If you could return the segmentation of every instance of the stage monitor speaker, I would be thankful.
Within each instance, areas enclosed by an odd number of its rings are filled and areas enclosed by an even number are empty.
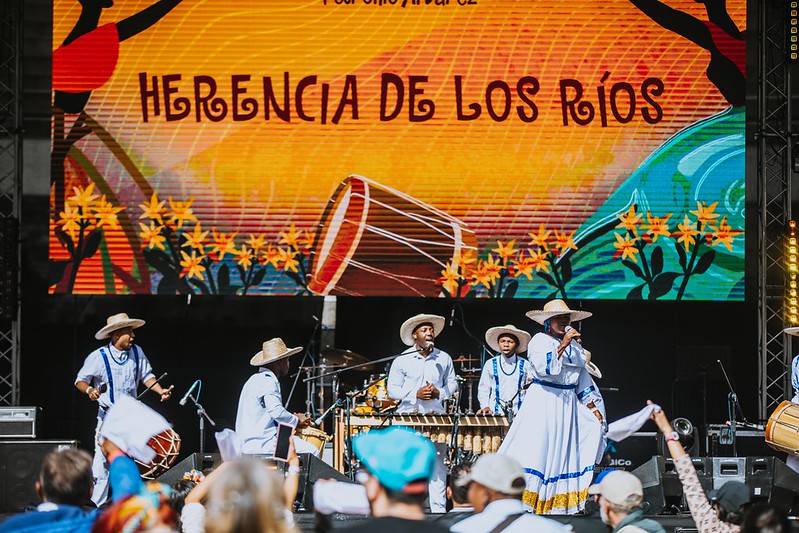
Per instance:
[[[25,441],[21,440],[11,441],[2,440],[0,444],[0,512],[7,513],[21,512],[30,506],[34,506],[40,503],[35,491],[34,485],[38,478],[43,460],[49,452],[66,448],[77,447],[77,440],[41,440]]]
[[[682,486],[672,459],[667,459],[663,456],[655,456],[632,472],[641,480],[644,491],[644,501],[648,503],[646,514],[654,515],[661,514],[671,514],[688,511],[683,492]],[[712,472],[713,464],[711,458],[690,458],[697,472],[703,490],[707,491],[711,489],[713,477]]]
[[[752,488],[755,502],[766,502],[777,505],[791,515],[799,514],[799,474],[786,465],[783,461],[775,457],[746,457],[746,484]]]
[[[331,479],[337,481],[352,483],[350,479],[320,459],[309,453],[299,454],[301,471],[300,474],[297,500],[301,502],[303,508],[307,510],[313,510],[312,492],[314,483],[320,479]]]
[[[222,463],[220,454],[216,453],[207,453],[201,454],[197,452],[191,454],[157,478],[158,482],[172,486],[183,478],[183,474],[193,469],[205,472],[206,470],[215,468]]]

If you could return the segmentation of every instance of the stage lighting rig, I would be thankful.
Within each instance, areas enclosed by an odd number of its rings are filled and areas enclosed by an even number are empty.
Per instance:
[[[791,0],[789,4],[788,52],[787,57],[790,62],[795,62],[799,61],[799,2]]]

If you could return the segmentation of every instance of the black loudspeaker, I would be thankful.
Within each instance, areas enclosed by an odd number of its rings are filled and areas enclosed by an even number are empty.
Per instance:
[[[201,454],[197,452],[191,454],[183,460],[172,467],[166,472],[157,478],[158,482],[172,486],[183,478],[183,474],[193,469],[200,471],[204,471],[215,468],[220,465],[222,461],[219,453],[207,453]]]
[[[682,485],[678,476],[672,459],[661,456],[654,456],[643,465],[631,472],[641,480],[644,491],[644,499],[649,505],[646,514],[658,514],[682,512],[688,511],[683,492]],[[713,463],[711,458],[690,458],[697,472],[702,487],[706,492],[712,489],[713,476],[712,471]]]
[[[746,457],[745,483],[752,488],[755,501],[767,501],[772,504],[778,505],[790,515],[799,514],[799,474],[786,465],[783,461],[775,457]]]
[[[313,486],[316,481],[320,479],[331,479],[337,481],[347,482],[352,483],[350,479],[320,459],[309,453],[299,454],[301,467],[297,500],[301,503],[303,508],[307,510],[313,510],[313,502],[312,498]]]
[[[38,479],[44,457],[51,451],[78,446],[76,440],[56,440],[18,441],[0,441],[0,512],[7,513],[21,512],[30,506],[34,506],[40,503],[35,491],[35,483]]]
[[[774,457],[739,457],[723,458],[713,457],[711,458],[691,458],[704,491],[717,489],[727,482],[733,480],[745,483],[752,488],[754,502],[776,504],[790,514],[799,513],[799,474],[791,469],[782,461]],[[633,472],[642,482],[644,490],[644,500],[650,504],[647,514],[658,514],[688,511],[683,494],[682,486],[672,460],[660,456],[656,456]]]

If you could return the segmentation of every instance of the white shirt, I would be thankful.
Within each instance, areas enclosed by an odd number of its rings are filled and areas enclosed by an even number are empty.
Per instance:
[[[794,396],[792,400],[795,403],[799,403],[799,355],[794,357],[791,365],[792,371],[792,376],[791,380],[794,391]]]
[[[514,354],[507,358],[501,355],[488,360],[484,365],[478,385],[478,400],[481,408],[489,407],[494,414],[503,414],[502,408],[497,401],[497,387],[499,391],[499,400],[508,401],[515,396],[513,403],[513,412],[517,413],[524,397],[525,391],[520,391],[517,397],[516,394],[527,381],[528,377],[532,375],[532,368],[528,360],[516,354]]]
[[[263,366],[259,371],[248,379],[243,388],[240,396],[237,413],[235,429],[241,440],[241,453],[272,453],[276,444],[278,423],[282,423],[296,427],[298,423],[298,418],[284,408],[279,381],[273,372]]]
[[[114,399],[121,395],[136,397],[139,384],[155,377],[148,359],[140,346],[134,345],[130,350],[121,351],[109,344],[95,350],[88,355],[77,375],[75,383],[82,381],[99,390],[104,384],[109,388],[98,398],[99,408],[98,417],[104,417],[105,412],[112,404],[112,390],[110,381],[113,382],[113,395]],[[138,352],[138,369],[135,362],[134,350]],[[108,363],[107,369],[101,350],[105,353]],[[111,377],[109,381],[108,368],[111,370]]]
[[[502,499],[489,503],[482,512],[458,522],[451,527],[450,532],[455,533],[484,533],[491,531],[510,515],[525,512],[524,506],[520,500],[512,499]],[[526,513],[505,528],[502,533],[570,533],[572,528],[559,522],[530,513]]]
[[[457,382],[453,364],[450,355],[434,347],[432,351],[426,358],[417,351],[398,357],[391,366],[388,378],[388,394],[391,398],[399,401],[397,414],[416,412],[420,414],[433,413],[444,414],[443,400],[449,399],[457,390]],[[416,392],[428,382],[439,390],[439,398],[427,400],[417,399]]]

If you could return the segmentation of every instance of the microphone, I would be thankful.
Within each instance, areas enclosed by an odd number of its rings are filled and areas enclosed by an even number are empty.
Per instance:
[[[195,390],[201,381],[197,380],[191,385],[191,387],[190,388],[182,398],[179,402],[179,406],[184,406],[191,395]]]
[[[454,325],[455,315],[455,305],[453,305],[451,309],[451,311],[449,321],[449,327],[451,327]]]
[[[435,346],[433,341],[428,341],[426,344],[425,349],[431,349]]]
[[[565,333],[575,329],[572,326],[568,325],[564,328]],[[582,339],[578,338],[573,339],[576,340],[577,343],[581,344],[581,340]]]

